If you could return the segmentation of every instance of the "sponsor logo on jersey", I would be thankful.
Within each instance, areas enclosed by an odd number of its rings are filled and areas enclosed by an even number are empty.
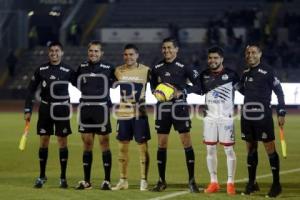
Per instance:
[[[161,64],[155,65],[155,67],[156,69],[164,65],[164,63],[159,63]]]
[[[110,69],[110,66],[108,65],[101,64],[99,65],[101,68]]]
[[[49,66],[44,66],[46,67],[40,67],[40,71],[45,70],[49,68]]]
[[[263,74],[267,74],[267,71],[260,69],[258,69],[258,73],[259,72]]]
[[[213,90],[212,95],[214,98],[218,98],[219,96],[219,92],[215,91],[214,92]]]
[[[53,75],[51,75],[50,78],[50,80],[55,80],[57,78]]]
[[[122,80],[131,81],[141,81],[144,79],[139,78],[141,77],[129,76],[122,76]]]
[[[180,68],[184,67],[184,64],[177,62],[175,64],[180,67],[182,67]]]
[[[86,67],[90,65],[87,63],[83,63],[79,66],[84,67]]]
[[[228,80],[229,78],[230,77],[226,74],[222,75],[221,79],[222,77],[222,80]]]
[[[70,70],[64,67],[60,67],[60,70],[67,72],[71,71]]]

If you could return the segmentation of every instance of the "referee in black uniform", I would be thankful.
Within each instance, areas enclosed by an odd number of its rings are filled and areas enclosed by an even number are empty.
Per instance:
[[[156,107],[156,120],[155,125],[158,136],[158,144],[157,157],[159,176],[159,180],[156,185],[152,190],[158,192],[165,190],[167,186],[165,178],[165,174],[167,157],[167,152],[168,138],[172,124],[174,126],[175,130],[179,132],[179,135],[184,148],[189,177],[189,188],[191,192],[200,192],[195,182],[194,173],[194,164],[195,158],[190,135],[191,122],[189,118],[189,109],[186,100],[186,95],[194,91],[196,92],[200,86],[198,79],[199,73],[195,70],[183,63],[177,56],[179,48],[176,40],[172,38],[165,38],[162,43],[162,52],[164,59],[152,68],[151,79],[150,81],[152,90],[153,91],[159,83],[168,83],[172,85],[176,88],[177,92],[176,98],[173,99],[167,102],[158,103]],[[192,82],[194,86],[188,88],[187,82],[188,78]],[[171,109],[175,110],[174,115]]]
[[[110,180],[112,157],[109,144],[109,135],[111,132],[110,114],[109,108],[111,107],[111,103],[109,95],[110,86],[114,80],[114,70],[112,66],[101,60],[103,53],[102,44],[98,41],[91,41],[88,46],[88,61],[81,63],[76,73],[78,89],[82,92],[79,108],[79,130],[83,143],[83,157],[82,155],[84,174],[84,180],[80,181],[76,189],[90,189],[91,187],[90,177],[93,158],[93,147],[95,135],[99,135],[99,144],[101,148],[103,165],[105,176],[100,188],[103,190],[110,190],[111,188]]]
[[[280,82],[274,74],[273,69],[261,63],[262,50],[258,44],[251,44],[246,47],[245,56],[246,63],[248,67],[244,72],[241,79],[241,86],[240,90],[243,95],[244,93],[244,102],[241,120],[241,132],[242,139],[246,141],[248,153],[247,161],[249,180],[246,186],[245,190],[242,194],[248,195],[259,190],[256,180],[256,172],[258,161],[258,152],[257,154],[258,141],[262,141],[269,158],[269,160],[273,176],[273,183],[267,195],[269,197],[277,197],[282,191],[279,179],[279,157],[277,152],[276,152],[274,140],[275,139],[271,105],[270,105],[272,90],[276,94],[278,101],[277,111],[278,125],[282,127],[285,121],[285,105],[284,96]]]
[[[41,85],[41,101],[39,109],[37,127],[37,133],[40,137],[39,159],[40,161],[40,175],[37,179],[34,186],[36,188],[41,188],[47,179],[45,174],[48,155],[48,147],[51,135],[56,134],[59,148],[59,156],[61,168],[60,185],[61,188],[67,188],[66,172],[68,156],[67,137],[71,132],[69,117],[70,113],[68,86],[68,83],[74,81],[74,71],[67,65],[61,62],[63,54],[63,46],[58,42],[51,42],[48,47],[48,52],[49,62],[43,64],[35,70],[34,74],[28,87],[28,94],[26,99],[24,113],[25,111],[25,120],[30,121],[35,93],[39,85]],[[55,126],[55,132],[53,131]]]

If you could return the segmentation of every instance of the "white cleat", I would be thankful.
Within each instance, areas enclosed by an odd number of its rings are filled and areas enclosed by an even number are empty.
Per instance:
[[[142,179],[141,178],[140,187],[140,191],[148,191],[148,182],[146,180]]]
[[[116,186],[111,189],[114,190],[123,190],[128,189],[129,186],[128,183],[127,179],[120,179]]]

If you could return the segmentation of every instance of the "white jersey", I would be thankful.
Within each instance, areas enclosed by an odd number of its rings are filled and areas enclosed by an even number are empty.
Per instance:
[[[234,104],[234,87],[237,83],[239,79],[238,78],[237,74],[233,71],[229,69],[225,69],[217,74],[211,73],[208,69],[202,72],[200,76],[202,85],[202,90],[205,94],[205,117],[216,118],[230,118],[233,116]]]

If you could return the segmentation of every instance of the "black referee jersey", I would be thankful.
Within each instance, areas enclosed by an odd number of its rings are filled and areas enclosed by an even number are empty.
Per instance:
[[[30,83],[28,87],[28,93],[25,101],[25,105],[24,112],[27,113],[32,113],[32,108],[34,101],[34,96],[37,89],[40,84],[41,86],[41,94],[40,92],[41,101],[45,103],[57,102],[61,102],[69,100],[68,83],[70,82],[74,82],[75,78],[75,72],[67,65],[63,62],[57,65],[53,65],[50,62],[43,64],[35,70],[34,74],[31,79]]]

